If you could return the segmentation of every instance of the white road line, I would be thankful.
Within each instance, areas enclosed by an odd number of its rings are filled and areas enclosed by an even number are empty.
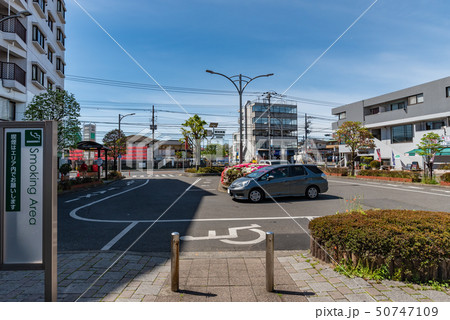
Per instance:
[[[216,189],[198,189],[192,190],[193,189],[189,190],[189,192],[202,191],[216,191]]]
[[[243,221],[266,220],[283,220],[302,219],[306,219],[311,220],[321,216],[298,216],[290,217],[284,216],[266,217],[244,218],[222,218],[200,219],[185,219],[163,220],[110,220],[94,219],[84,218],[76,215],[72,215],[71,211],[71,216],[75,219],[90,222],[98,222],[105,223],[103,222],[112,223],[134,223],[132,222],[141,223],[169,223],[192,222],[215,222],[238,221]]]
[[[142,184],[126,190],[106,197],[92,202],[76,208],[72,210],[69,214],[72,218],[79,220],[86,221],[92,221],[96,219],[88,219],[80,217],[76,214],[78,210],[88,207],[95,204],[103,201],[117,196],[145,186],[149,181],[150,180],[147,180]],[[100,220],[96,222],[100,222],[104,220]],[[130,223],[134,222],[135,221],[130,221]],[[129,222],[127,221],[122,221],[125,222]]]
[[[166,177],[166,174],[161,174],[161,176]]]
[[[407,186],[408,188],[415,189],[423,190],[424,188],[412,186]]]
[[[101,251],[105,251],[108,250],[114,245],[127,233],[135,226],[139,223],[137,222],[133,222],[123,230],[107,244],[101,249]]]
[[[391,184],[385,184],[388,186],[399,187],[399,185]]]
[[[381,188],[394,190],[398,191],[411,192],[426,194],[444,197],[450,197],[450,195],[444,194],[438,194],[433,192],[429,192],[420,190],[407,189],[388,187],[389,186],[376,185],[372,185],[362,184],[355,182],[348,182],[333,180],[327,180],[330,182],[340,183],[345,184],[349,184],[361,186],[365,186],[377,188]]]
[[[174,175],[170,174],[169,175],[170,177],[174,177]]]

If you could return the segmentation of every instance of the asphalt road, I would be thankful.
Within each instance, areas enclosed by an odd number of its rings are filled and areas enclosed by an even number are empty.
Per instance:
[[[202,177],[198,178],[178,176],[176,172],[161,174],[152,177],[133,175],[124,180],[90,190],[60,195],[58,201],[58,245],[60,251],[97,250],[129,250],[135,252],[170,252],[170,233],[179,232],[182,237],[181,251],[233,251],[264,250],[265,231],[275,232],[275,250],[309,249],[308,222],[315,217],[333,214],[358,207],[365,209],[374,208],[410,209],[450,212],[450,189],[434,187],[334,178],[329,179],[329,191],[315,200],[308,200],[303,197],[278,198],[275,202],[269,199],[257,204],[234,201],[226,193],[218,191],[219,177]]]

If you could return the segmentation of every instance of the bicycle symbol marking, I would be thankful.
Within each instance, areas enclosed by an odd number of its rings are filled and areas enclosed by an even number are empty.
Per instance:
[[[265,240],[265,232],[256,228],[262,227],[256,224],[255,224],[251,224],[253,225],[240,227],[228,228],[230,234],[226,235],[217,235],[216,230],[209,230],[207,236],[196,237],[190,236],[183,236],[179,238],[185,241],[208,240],[219,240],[222,242],[229,244],[235,244],[242,245],[255,244],[261,242]],[[245,241],[229,240],[238,238],[238,230],[248,230],[256,233],[260,236],[254,240]]]

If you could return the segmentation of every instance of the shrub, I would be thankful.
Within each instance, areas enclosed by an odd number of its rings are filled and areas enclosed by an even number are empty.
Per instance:
[[[375,160],[374,160],[370,162],[369,165],[372,169],[379,169],[381,167],[381,163],[379,161]]]
[[[440,176],[440,180],[446,182],[450,182],[450,172],[447,172]]]
[[[401,178],[412,179],[413,182],[419,182],[421,181],[419,173],[412,172],[406,171],[395,171],[375,170],[361,170],[359,173],[360,176],[371,176],[384,177]]]
[[[331,173],[342,174],[343,176],[347,176],[348,174],[348,168],[342,167],[329,167],[323,170],[326,173]]]
[[[71,165],[67,163],[64,164],[60,166],[62,167],[59,168],[59,172],[64,176],[69,173],[72,169]]]
[[[426,281],[444,273],[438,269],[450,260],[450,213],[444,212],[413,211],[407,210],[369,210],[362,214],[357,212],[339,214],[314,219],[309,224],[312,236],[329,252],[331,252],[335,259],[354,266],[363,265],[375,270],[379,270],[389,265],[389,277],[398,280]],[[447,279],[449,274],[445,272]]]
[[[121,173],[122,172],[116,171],[110,171],[112,172],[108,172],[107,179],[110,180],[122,179],[124,178]]]

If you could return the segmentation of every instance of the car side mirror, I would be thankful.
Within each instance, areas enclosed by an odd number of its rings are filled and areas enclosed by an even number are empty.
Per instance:
[[[273,177],[275,176],[269,175],[271,176],[268,176],[267,180],[269,181],[275,178]]]

